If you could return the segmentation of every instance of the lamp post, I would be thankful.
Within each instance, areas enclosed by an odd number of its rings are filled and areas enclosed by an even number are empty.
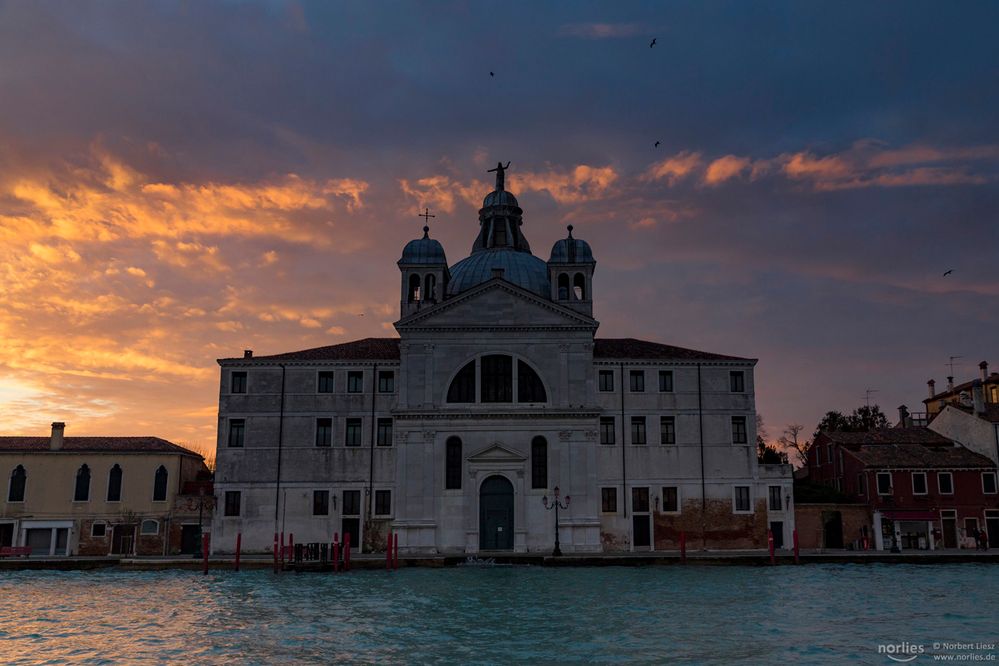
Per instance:
[[[203,484],[199,489],[199,493],[196,499],[188,497],[187,502],[187,507],[190,512],[196,507],[198,510],[198,538],[197,543],[201,544],[203,529],[203,515],[204,509],[212,509],[215,505],[215,497],[206,495]],[[192,556],[196,558],[201,556],[197,548]]]
[[[548,510],[554,509],[555,513],[555,541],[554,548],[552,556],[561,556],[562,554],[560,547],[559,534],[559,510],[567,510],[571,501],[571,497],[566,495],[564,505],[560,500],[560,490],[557,485],[554,489],[554,495],[550,503],[547,494],[543,498],[543,505]]]

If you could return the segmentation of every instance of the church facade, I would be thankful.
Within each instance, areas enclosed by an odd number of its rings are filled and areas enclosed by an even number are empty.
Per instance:
[[[555,538],[554,496],[559,492],[559,539],[563,553],[676,550],[682,534],[689,548],[725,549],[766,548],[769,529],[778,547],[790,545],[793,517],[790,467],[758,464],[755,444],[754,359],[702,352],[649,341],[599,338],[592,305],[596,262],[589,244],[570,233],[554,244],[547,262],[533,255],[523,231],[523,210],[505,186],[503,165],[497,165],[496,189],[485,197],[471,255],[449,266],[443,247],[427,233],[406,245],[398,262],[401,280],[398,338],[374,338],[277,355],[220,359],[221,375],[213,551],[231,551],[240,532],[244,550],[270,550],[275,532],[292,533],[296,542],[329,542],[337,532],[369,552],[383,549],[387,533],[397,533],[402,554],[465,554],[495,552],[551,552]]]

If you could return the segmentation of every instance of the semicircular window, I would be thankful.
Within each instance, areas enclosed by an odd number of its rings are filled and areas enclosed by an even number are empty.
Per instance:
[[[482,377],[481,396],[481,402],[486,403],[513,402],[513,376],[512,357],[504,355],[488,355],[481,358]]]
[[[518,360],[518,402],[523,403],[536,403],[547,402],[547,395],[543,384],[539,376],[528,364],[521,360]]]
[[[475,361],[473,360],[464,366],[453,379],[448,391],[447,398],[448,403],[475,403],[475,394],[476,374]]]

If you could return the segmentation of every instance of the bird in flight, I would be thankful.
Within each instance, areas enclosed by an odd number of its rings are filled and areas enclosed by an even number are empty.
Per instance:
[[[661,141],[657,140],[654,144],[654,147],[657,148],[660,146],[661,142]]]
[[[649,46],[650,48],[654,47],[657,43],[657,42],[656,38],[653,38]]]
[[[953,269],[950,269],[943,273],[943,276],[945,277],[953,273]]]
[[[489,74],[492,77],[496,76],[495,75],[493,71],[490,71]]]

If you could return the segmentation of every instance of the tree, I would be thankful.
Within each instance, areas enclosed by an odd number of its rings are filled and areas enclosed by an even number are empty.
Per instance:
[[[762,415],[757,414],[757,433],[756,442],[757,446],[758,462],[762,464],[788,464],[788,459],[787,454],[782,452],[767,442],[768,436],[764,423]]]
[[[803,439],[800,436],[805,426],[798,424],[789,424],[778,439],[780,446],[789,454],[793,453],[799,460],[802,466],[807,465],[807,455],[812,445],[812,441]],[[827,417],[834,413],[830,412]]]
[[[862,406],[854,410],[849,419],[851,426],[855,432],[866,432],[885,429],[889,427],[888,419],[877,404],[870,406]]]

